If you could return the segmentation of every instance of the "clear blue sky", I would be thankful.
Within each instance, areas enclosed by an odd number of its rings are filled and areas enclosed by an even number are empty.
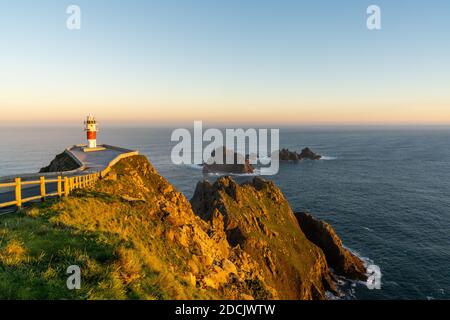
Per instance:
[[[91,111],[107,121],[116,122],[120,119],[135,122],[205,119],[210,121],[255,119],[294,122],[402,122],[400,118],[403,113],[409,122],[450,122],[450,1],[362,0],[269,1],[261,0],[157,0],[149,1],[80,0],[66,1],[44,0],[13,0],[0,2],[0,106],[6,111],[7,121],[16,123],[37,121],[42,113],[51,114],[51,119],[66,122],[79,122],[79,116]],[[366,8],[371,4],[380,5],[382,12],[382,31],[368,31],[366,27]],[[82,30],[67,31],[65,9],[71,4],[80,5],[82,12]]]

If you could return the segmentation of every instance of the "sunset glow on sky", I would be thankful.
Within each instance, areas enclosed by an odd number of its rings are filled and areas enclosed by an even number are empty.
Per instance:
[[[268,1],[208,0],[130,1],[82,0],[74,2],[82,9],[82,29],[70,32],[66,27],[68,1],[17,1],[0,4],[0,106],[1,110],[0,125],[77,124],[88,113],[93,113],[105,124],[142,124],[184,122],[199,120],[219,123],[354,124],[450,124],[450,20],[446,16],[450,10],[450,1],[429,1]],[[374,2],[382,11],[382,31],[369,31],[366,27],[366,7]]]

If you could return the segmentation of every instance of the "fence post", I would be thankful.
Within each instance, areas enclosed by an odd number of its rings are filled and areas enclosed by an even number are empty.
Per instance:
[[[64,194],[66,197],[69,196],[70,191],[69,190],[69,179],[70,178],[66,177],[64,179]]]
[[[63,196],[62,195],[62,177],[60,176],[58,176],[57,181],[57,192],[59,197]]]
[[[18,209],[20,209],[22,205],[22,201],[21,186],[21,178],[16,178],[15,181],[15,191],[16,205]]]
[[[43,176],[41,177],[40,178],[40,191],[41,201],[45,201],[46,191],[45,181],[45,177]]]

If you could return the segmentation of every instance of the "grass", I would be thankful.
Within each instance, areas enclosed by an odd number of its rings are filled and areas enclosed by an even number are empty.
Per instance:
[[[48,203],[21,211],[17,213],[0,217],[0,299],[153,299],[186,298],[190,295],[194,295],[195,288],[187,288],[185,281],[176,277],[177,272],[168,272],[168,265],[180,265],[185,262],[176,247],[168,248],[166,242],[156,235],[163,233],[164,223],[145,218],[147,211],[114,200],[109,196],[104,197],[84,191],[82,195],[57,202]],[[68,290],[66,285],[67,277],[66,270],[69,265],[80,265],[82,276],[82,290]]]
[[[103,241],[99,235],[91,232],[83,232],[69,226],[51,222],[51,217],[55,216],[52,205],[47,204],[39,208],[28,209],[11,215],[3,216],[0,220],[0,299],[48,299],[125,298],[125,289],[117,282],[119,267],[115,262],[116,259],[114,247],[119,240],[115,237],[108,237],[108,241]],[[84,283],[81,290],[68,290],[66,284],[67,277],[66,270],[69,265],[80,265],[82,272],[82,278]]]

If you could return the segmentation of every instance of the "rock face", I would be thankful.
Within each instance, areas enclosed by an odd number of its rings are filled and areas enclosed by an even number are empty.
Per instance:
[[[267,283],[277,291],[280,299],[325,299],[325,290],[334,290],[334,285],[325,256],[321,249],[308,240],[302,231],[287,201],[279,189],[272,183],[256,177],[252,182],[239,185],[229,177],[222,177],[213,184],[205,181],[198,183],[196,190],[191,202],[194,211],[207,222],[224,232],[230,246],[241,249],[252,257],[259,267]]]
[[[78,163],[65,153],[64,152],[62,153],[57,155],[54,160],[52,160],[50,164],[48,166],[41,168],[39,172],[41,173],[58,172],[69,171],[77,169],[80,167]]]
[[[344,248],[341,240],[337,235],[332,227],[328,223],[314,219],[310,214],[302,212],[296,212],[295,216],[302,230],[308,239],[323,250],[329,266],[333,269],[336,274],[352,279],[367,281],[366,269],[362,260],[351,253],[348,249]]]
[[[290,151],[289,149],[284,149],[280,150],[280,160],[285,161],[300,161],[305,159],[314,160],[320,160],[322,156],[317,154],[312,151],[312,150],[308,148],[304,148],[301,152],[302,153],[298,153],[294,151]]]
[[[203,164],[203,173],[218,173],[241,174],[246,174],[254,172],[254,167],[250,163],[247,157],[226,149],[224,146],[221,150],[215,149],[211,154],[211,158],[207,162]],[[219,151],[223,154],[221,163],[215,163],[214,158]],[[234,160],[231,164],[226,163],[226,158],[228,154]]]
[[[207,223],[195,215],[188,200],[160,175],[156,171],[144,156],[136,156],[122,160],[116,164],[105,179],[96,185],[95,191],[109,196],[119,197],[121,202],[125,205],[133,207],[144,215],[135,225],[122,221],[124,228],[139,229],[148,226],[143,235],[147,254],[153,255],[170,275],[175,286],[179,281],[187,283],[187,288],[182,292],[170,297],[176,299],[193,299],[197,296],[203,298],[207,297],[215,299],[275,299],[279,298],[277,291],[267,283],[255,260],[247,253],[239,248],[234,248],[229,245],[224,230],[222,217],[218,215],[211,217],[211,223]],[[185,288],[182,283],[180,287]]]

